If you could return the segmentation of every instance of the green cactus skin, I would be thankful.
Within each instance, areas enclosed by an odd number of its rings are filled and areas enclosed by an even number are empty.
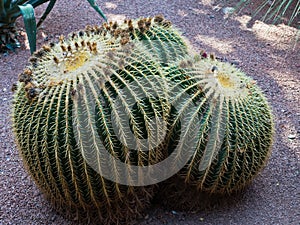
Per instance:
[[[191,96],[190,101],[185,104],[185,110],[191,110],[190,104],[195,105],[198,107],[195,113],[201,120],[201,126],[196,134],[199,140],[193,156],[190,160],[186,167],[181,170],[180,175],[184,178],[186,182],[194,186],[199,190],[213,194],[231,193],[242,189],[252,181],[252,180],[264,166],[270,154],[273,141],[274,127],[271,110],[263,94],[253,80],[237,69],[232,65],[215,60],[214,57],[202,59],[196,55],[196,57],[181,61],[174,66],[169,68],[168,77],[182,87],[183,91],[187,93]]]
[[[156,94],[162,98],[154,98],[148,94],[147,90],[136,78],[142,78],[146,81],[148,88],[155,90],[154,86],[161,82],[154,77],[161,77],[160,67],[140,41],[123,40],[127,36],[116,38],[104,30],[105,25],[99,28],[89,27],[84,31],[72,34],[66,39],[61,37],[59,43],[49,45],[36,52],[30,59],[30,64],[19,76],[18,87],[14,97],[13,124],[17,144],[25,165],[39,187],[56,207],[73,211],[84,217],[94,217],[103,224],[127,222],[130,218],[138,216],[149,203],[154,193],[155,186],[135,187],[119,184],[106,179],[97,172],[85,161],[95,159],[101,161],[101,156],[93,154],[90,156],[82,150],[86,145],[84,139],[99,136],[110,154],[128,164],[144,166],[158,162],[164,158],[163,150],[168,144],[168,139],[149,152],[141,151],[132,151],[120,142],[119,137],[126,137],[127,133],[114,133],[111,118],[111,112],[117,110],[113,102],[118,97],[122,98],[122,89],[135,80],[144,92],[146,98],[140,99],[131,88],[132,95],[139,104],[132,109],[122,100],[128,111],[132,129],[136,137],[143,137],[149,134],[148,121],[161,117],[168,122],[170,107],[163,99],[162,92]],[[81,97],[85,103],[83,107],[88,123],[86,129],[90,136],[86,137],[80,132],[78,114],[73,115],[72,109],[80,107],[77,101]],[[151,30],[151,38],[159,39],[166,36],[168,32],[154,35],[155,30],[163,31],[163,27],[155,23]],[[95,114],[89,106],[87,93],[93,93],[89,96],[95,104]],[[96,130],[92,130],[92,121],[94,117],[96,122]],[[116,118],[117,127],[122,128],[122,123]],[[81,135],[78,142],[75,137],[75,131]],[[94,91],[98,88],[100,92]]]

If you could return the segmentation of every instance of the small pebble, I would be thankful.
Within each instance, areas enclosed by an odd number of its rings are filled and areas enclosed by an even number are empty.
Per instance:
[[[170,212],[174,215],[178,215],[179,214],[175,211],[173,210]]]
[[[222,9],[222,12],[225,14],[230,14],[234,12],[236,10],[232,7],[226,7]]]
[[[230,62],[232,65],[238,66],[239,64],[239,62],[234,60]]]
[[[216,16],[213,15],[209,15],[209,18],[212,19]]]
[[[295,134],[291,134],[287,137],[290,139],[295,139],[296,137],[296,135]]]
[[[56,220],[56,216],[55,215],[51,217],[51,220],[52,222]]]
[[[3,92],[6,92],[7,90],[7,88],[3,88]]]
[[[200,221],[204,221],[204,218],[202,217],[199,218]]]

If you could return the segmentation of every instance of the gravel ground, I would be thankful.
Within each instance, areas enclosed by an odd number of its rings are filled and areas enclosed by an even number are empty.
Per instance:
[[[248,26],[250,10],[245,10],[235,17],[225,20],[224,8],[237,1],[186,0],[182,1],[111,0],[110,2],[98,1],[104,11],[110,19],[136,18],[142,16],[151,16],[161,13],[175,24],[191,42],[196,48],[203,49],[236,64],[240,68],[255,79],[266,95],[273,108],[276,119],[276,135],[272,155],[267,166],[247,190],[205,210],[188,212],[175,210],[172,206],[164,207],[157,203],[148,211],[144,218],[135,222],[143,225],[176,224],[181,225],[216,224],[299,224],[300,218],[300,162],[300,55],[299,42],[295,44],[296,29],[281,24],[276,26],[255,21]],[[50,205],[44,198],[24,169],[16,148],[12,132],[10,119],[12,94],[10,90],[11,86],[17,79],[17,75],[25,66],[30,53],[23,41],[23,46],[14,53],[0,55],[0,164],[0,224],[78,224],[74,221],[67,220],[52,209]],[[55,7],[39,32],[38,42],[39,46],[51,39],[57,39],[60,34],[67,34],[72,31],[84,28],[88,24],[100,24],[102,20],[85,1],[76,0],[72,1],[66,1],[58,0]],[[36,9],[36,13],[39,17],[45,6]],[[18,25],[23,27],[20,19]],[[21,39],[25,39],[23,31]]]

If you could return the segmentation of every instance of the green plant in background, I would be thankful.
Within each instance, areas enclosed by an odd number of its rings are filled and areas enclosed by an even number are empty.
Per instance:
[[[23,15],[24,21],[25,26],[27,31],[32,51],[35,51],[35,47],[33,45],[35,42],[36,30],[36,26],[33,8],[38,6],[48,1],[49,0],[39,1],[15,1],[1,0],[0,3],[0,50],[2,51],[8,49],[13,50],[21,45],[20,44],[17,39],[18,32],[15,27],[15,21],[19,16]],[[47,15],[45,14],[42,16],[44,17]]]
[[[300,2],[297,0],[261,0],[261,4],[254,13],[253,17],[254,17],[260,12],[263,10],[265,11],[265,15],[261,18],[263,21],[276,23],[282,21],[285,16],[289,16],[287,23],[289,25],[298,18],[299,18],[300,10]],[[237,9],[240,9],[254,2],[252,1],[254,0],[241,0],[237,6]],[[297,26],[298,26],[299,29],[299,23]]]
[[[258,1],[248,0],[242,0],[235,6],[235,11],[240,11],[245,8],[254,3],[260,2],[261,4],[253,12],[251,21],[248,22],[248,26],[251,26],[253,22],[255,17],[260,13],[264,14],[260,19],[265,22],[270,22],[274,24],[277,24],[282,22],[290,26],[297,28],[298,30],[295,36],[295,42],[294,47],[297,44],[300,36],[300,26],[299,22],[300,16],[300,0],[262,0]]]
[[[31,54],[36,50],[36,37],[37,27],[39,27],[45,19],[52,9],[56,2],[56,0],[0,0],[0,51],[3,51],[7,49],[13,50],[21,45],[19,44],[17,39],[18,33],[15,27],[15,22],[18,17],[22,15],[24,21],[26,33],[27,33],[30,46]],[[36,22],[34,12],[34,8],[35,8],[49,1],[49,3],[37,25]],[[105,16],[98,6],[96,4],[94,0],[88,0],[92,7],[106,20]]]

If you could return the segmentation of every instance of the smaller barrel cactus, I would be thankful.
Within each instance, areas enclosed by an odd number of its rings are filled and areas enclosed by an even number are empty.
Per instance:
[[[182,60],[176,65],[169,68],[168,75],[169,79],[175,82],[182,87],[182,92],[190,94],[190,101],[185,104],[179,111],[188,110],[199,121],[200,126],[196,129],[194,134],[198,140],[194,148],[194,153],[185,168],[180,171],[180,175],[184,178],[186,182],[196,186],[198,190],[205,191],[211,193],[231,193],[241,189],[247,185],[264,166],[270,154],[273,140],[274,128],[272,113],[265,97],[254,81],[243,73],[230,64],[215,60],[213,56],[201,59],[199,55],[194,58],[189,57],[187,60]],[[177,93],[178,96],[183,93]]]

